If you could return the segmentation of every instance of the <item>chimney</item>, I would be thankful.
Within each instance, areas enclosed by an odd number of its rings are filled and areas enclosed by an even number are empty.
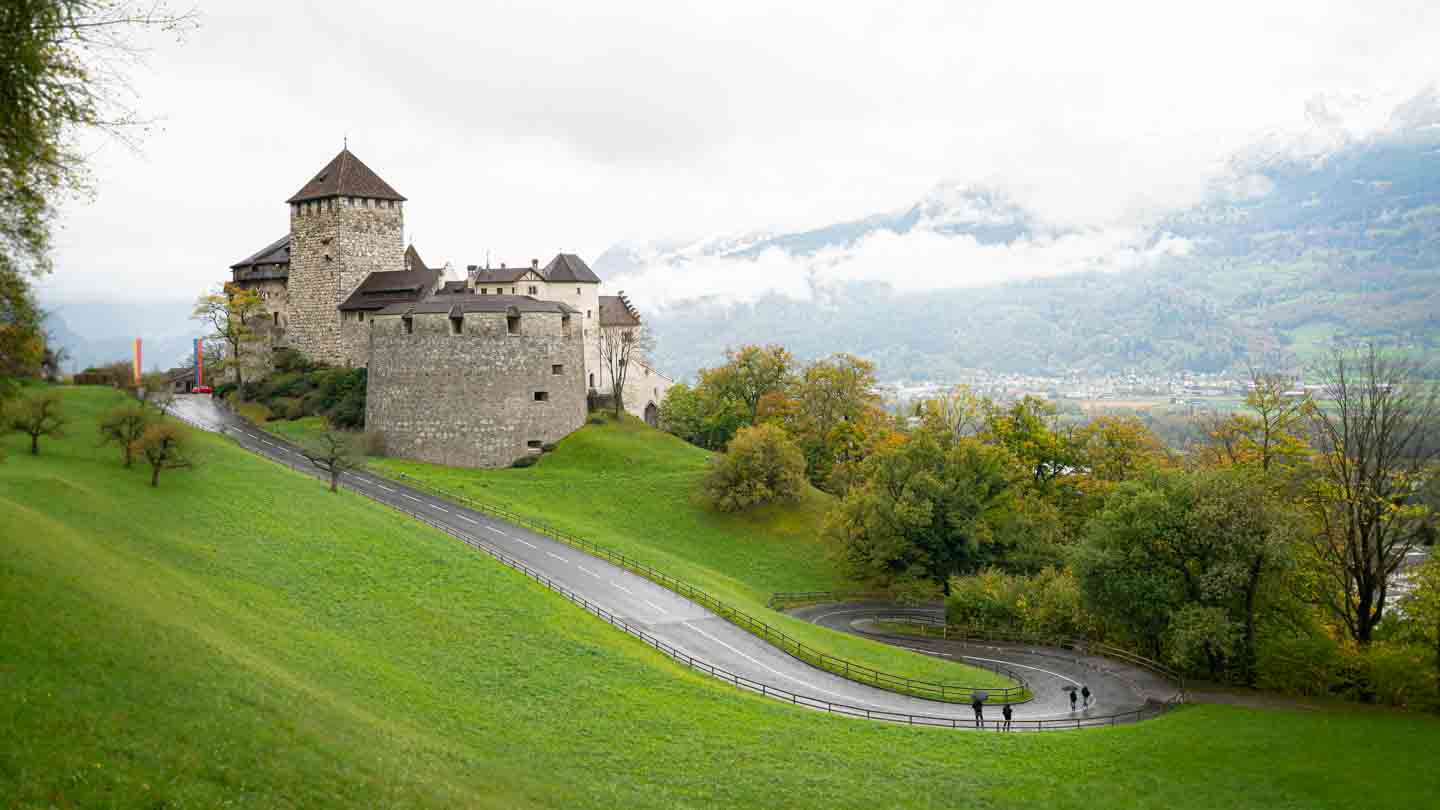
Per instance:
[[[538,270],[538,259],[532,257],[532,270]]]
[[[502,270],[506,269],[506,264],[505,262],[501,262],[501,268]]]

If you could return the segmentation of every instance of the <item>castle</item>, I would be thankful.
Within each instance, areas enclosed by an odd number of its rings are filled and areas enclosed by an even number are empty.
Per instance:
[[[601,281],[579,256],[561,253],[542,268],[537,259],[517,266],[469,266],[463,279],[447,280],[443,269],[428,267],[403,235],[405,198],[345,148],[287,201],[290,211],[289,234],[230,267],[233,285],[256,291],[265,303],[267,346],[291,348],[318,362],[367,368],[367,429],[378,434],[388,454],[457,466],[504,466],[561,438],[585,423],[588,396],[613,394],[602,343],[607,338],[628,340],[641,326],[640,315],[624,295],[601,295]],[[671,381],[637,356],[626,373],[623,401],[627,411],[653,424]]]

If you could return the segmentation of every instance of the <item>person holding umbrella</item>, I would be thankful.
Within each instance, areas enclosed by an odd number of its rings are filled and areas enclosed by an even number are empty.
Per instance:
[[[1088,687],[1088,685],[1083,685],[1081,689],[1082,703],[1083,706],[1088,708],[1091,702],[1091,692]]]
[[[1074,685],[1067,685],[1061,688],[1068,692],[1072,713],[1077,709],[1077,687]]]
[[[974,712],[975,724],[977,728],[983,727],[983,703],[988,697],[988,692],[984,690],[972,690],[972,708]]]
[[[1003,724],[1003,730],[1008,732],[1012,730],[1011,728],[1013,711],[1011,704],[1007,703],[1002,706]]]

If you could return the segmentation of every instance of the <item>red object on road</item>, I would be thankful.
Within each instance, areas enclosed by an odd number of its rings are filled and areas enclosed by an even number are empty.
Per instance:
[[[213,390],[210,386],[204,385],[200,385],[192,388],[192,393],[199,394],[212,394]]]

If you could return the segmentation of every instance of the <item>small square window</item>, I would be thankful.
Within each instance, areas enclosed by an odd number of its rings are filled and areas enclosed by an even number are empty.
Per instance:
[[[413,318],[409,316],[403,316],[402,319],[403,333],[407,335],[413,334]]]
[[[543,444],[541,440],[527,440],[527,448],[533,450],[543,450]]]
[[[488,288],[481,288],[480,293],[481,295],[485,295],[488,294]]]
[[[463,316],[453,316],[449,318],[450,326],[450,334],[454,336],[458,336],[463,334]]]
[[[552,375],[562,375],[564,368],[563,364],[552,364],[551,368],[552,370]]]
[[[548,391],[534,391],[533,397],[535,402],[548,402]]]
[[[365,311],[358,311],[358,319],[361,323],[365,321]]]

